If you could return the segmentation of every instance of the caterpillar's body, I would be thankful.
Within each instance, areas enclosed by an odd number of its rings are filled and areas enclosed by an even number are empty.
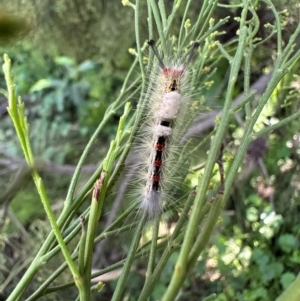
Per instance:
[[[145,122],[141,128],[140,143],[139,153],[142,158],[139,164],[140,176],[138,180],[142,185],[142,194],[140,189],[139,194],[141,209],[151,218],[158,216],[162,211],[164,202],[170,201],[171,195],[174,190],[179,183],[173,180],[177,173],[175,169],[178,158],[179,141],[184,133],[185,126],[191,107],[191,100],[188,96],[189,92],[189,85],[190,73],[186,70],[187,63],[170,63],[166,67],[158,56],[159,65],[152,73],[150,79],[149,93],[146,96],[146,103],[147,109]]]

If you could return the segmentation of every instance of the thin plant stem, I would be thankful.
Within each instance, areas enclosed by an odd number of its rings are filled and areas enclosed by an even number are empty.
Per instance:
[[[186,276],[186,269],[188,261],[189,252],[192,247],[196,228],[199,221],[200,214],[205,201],[205,196],[213,168],[228,124],[232,99],[233,91],[242,60],[244,47],[247,35],[247,30],[244,24],[246,19],[247,5],[245,5],[242,15],[239,44],[236,54],[232,62],[229,82],[222,118],[217,130],[216,135],[213,142],[214,146],[211,150],[207,161],[200,187],[195,200],[195,207],[190,218],[180,254],[176,264],[172,278],[167,290],[162,300],[165,301],[170,301],[175,298]]]
[[[151,276],[151,275],[153,272],[155,264],[155,258],[157,246],[158,236],[160,221],[160,215],[159,217],[155,219],[154,224],[152,230],[151,246],[150,250],[148,263],[146,275],[146,279]]]
[[[45,211],[54,233],[57,240],[59,244],[66,261],[75,279],[79,276],[79,272],[76,266],[71,257],[71,255],[64,241],[60,231],[53,212],[42,180],[35,168],[35,164],[33,155],[29,139],[29,128],[26,117],[24,115],[24,105],[19,97],[18,102],[18,106],[16,101],[15,86],[11,72],[11,61],[7,55],[4,55],[4,62],[3,69],[7,85],[9,99],[8,100],[9,106],[8,111],[12,119],[15,126],[16,132],[23,150],[25,158],[29,167],[33,167],[32,176],[35,184],[43,205]]]
[[[122,273],[118,282],[112,298],[111,300],[113,301],[117,301],[121,300],[123,292],[125,287],[132,263],[135,257],[135,253],[137,249],[140,238],[141,238],[142,230],[146,221],[146,216],[144,213],[136,229],[134,236],[132,240],[130,249],[125,263],[123,269]]]

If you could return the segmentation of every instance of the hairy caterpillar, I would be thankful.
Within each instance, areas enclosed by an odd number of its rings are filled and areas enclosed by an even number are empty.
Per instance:
[[[136,196],[140,203],[140,208],[151,220],[161,214],[163,210],[163,204],[171,201],[171,195],[179,183],[171,179],[177,172],[175,168],[180,147],[179,142],[187,129],[187,125],[190,121],[192,113],[190,85],[191,79],[191,73],[188,66],[200,44],[195,42],[189,55],[185,61],[175,60],[168,59],[165,65],[157,50],[153,40],[149,40],[148,43],[157,58],[158,62],[157,67],[153,69],[150,78],[148,93],[145,95],[146,99],[146,113],[145,120],[141,128],[139,136],[139,147],[137,151],[137,162],[139,175],[135,182],[136,186]]]

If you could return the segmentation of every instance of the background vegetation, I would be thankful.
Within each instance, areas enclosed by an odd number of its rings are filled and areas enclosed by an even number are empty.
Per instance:
[[[91,147],[83,165],[74,195],[78,196],[85,190],[86,196],[79,204],[63,233],[64,238],[76,227],[80,228],[79,217],[88,210],[91,198],[87,184],[91,187],[100,171],[99,166],[107,154],[111,140],[115,137],[124,105],[111,107],[118,98],[128,71],[136,61],[130,80],[131,90],[125,95],[135,110],[139,94],[140,72],[134,51],[128,48],[136,48],[136,38],[132,10],[117,1],[98,1],[94,0],[76,1],[14,1],[0,1],[0,53],[8,53],[13,63],[12,72],[18,95],[22,95],[30,131],[31,146],[54,213],[58,217],[63,207],[76,166],[85,148],[100,122],[109,116],[104,128]],[[252,141],[231,190],[229,199],[207,247],[184,283],[179,295],[179,300],[197,300],[216,293],[212,300],[222,301],[231,300],[274,300],[296,279],[300,265],[299,234],[300,188],[299,165],[300,158],[299,143],[300,139],[298,118]],[[0,94],[0,183],[1,225],[0,244],[0,299],[6,300],[15,288],[33,260],[51,229],[31,175],[32,170],[28,168],[11,119],[6,109],[8,105],[7,98]],[[216,61],[207,58],[207,65],[215,68],[215,72],[202,84],[203,111],[189,131],[186,137],[196,137],[193,147],[203,141],[190,169],[194,171],[185,182],[190,190],[194,186],[206,160],[210,142],[210,135],[214,133],[215,115],[222,110],[228,85],[230,63],[221,48]],[[258,91],[253,102],[258,103],[270,80],[278,47],[278,36],[270,34],[277,19],[267,2],[258,2],[255,8],[260,24],[255,37],[268,40],[254,51],[248,66],[251,70],[250,85]],[[290,69],[274,90],[253,129],[259,132],[299,112],[300,80],[298,60]],[[41,266],[23,294],[24,300],[75,300],[78,293],[74,285],[67,284],[74,280],[68,268],[50,283],[55,289],[38,290],[65,261],[62,253],[58,253]],[[123,232],[119,229],[95,247],[92,265],[96,272],[120,261],[128,252],[134,231]],[[242,7],[236,5],[240,1],[221,1],[231,7],[217,6],[211,15],[216,21],[230,17],[218,30],[220,34],[216,37],[230,55],[234,56]],[[128,208],[128,203],[120,196],[126,176],[123,172],[104,203],[98,229],[105,229]],[[223,164],[229,169],[245,132],[245,116],[241,112],[231,119],[223,142],[226,147]],[[282,25],[282,47],[286,46],[300,19],[298,1],[273,1]],[[147,267],[146,250],[134,263],[125,297],[130,300],[137,300],[142,289]],[[152,292],[152,300],[161,299],[170,282],[180,250],[174,250]],[[92,298],[110,301],[116,288],[121,266],[117,266],[111,273],[100,279],[106,285],[93,292]],[[233,94],[233,103],[238,103],[244,91],[246,64],[239,71]],[[140,42],[148,38],[147,15],[147,1],[142,1],[140,8]],[[172,34],[178,36],[186,5],[182,0],[172,26]],[[187,17],[195,21],[200,8],[198,1],[192,1]],[[75,250],[81,235],[80,231],[67,246],[71,250]],[[217,176],[211,180],[211,193],[216,192],[220,184]],[[168,222],[169,233],[178,219],[174,211]],[[1,69],[0,89],[7,90],[4,75]],[[171,11],[174,1],[164,1],[167,13]],[[48,247],[48,251],[55,250],[56,244],[52,238]],[[299,35],[295,41],[294,53],[300,48]],[[144,230],[143,240],[147,242],[152,235]],[[153,39],[159,39],[155,31]],[[129,114],[127,122],[132,126]]]

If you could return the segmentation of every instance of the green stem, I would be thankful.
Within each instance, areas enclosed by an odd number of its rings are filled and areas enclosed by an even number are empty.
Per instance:
[[[113,165],[118,155],[118,150],[120,146],[120,142],[122,137],[122,133],[125,125],[125,121],[129,114],[131,108],[130,103],[126,103],[124,110],[124,114],[121,116],[115,140],[111,142],[109,150],[106,157],[103,162],[103,170],[98,181],[96,182],[92,196],[92,200],[88,224],[86,238],[84,253],[84,282],[82,290],[86,291],[81,293],[86,295],[89,299],[90,295],[91,272],[92,264],[92,257],[94,245],[94,239],[99,219],[101,215],[103,205],[106,195],[110,176],[111,177]]]
[[[166,42],[166,38],[164,34],[163,25],[161,20],[161,16],[158,9],[157,4],[154,0],[149,0],[149,1],[151,5],[152,10],[156,24],[162,47],[163,52],[166,53],[167,51]]]
[[[144,214],[140,220],[140,221],[134,235],[129,252],[127,256],[126,262],[125,262],[122,273],[118,282],[112,298],[111,301],[117,301],[121,300],[125,286],[133,261],[134,260],[139,241],[140,241],[142,230],[146,221],[146,215]]]
[[[208,242],[211,235],[213,229],[218,219],[224,203],[225,202],[222,202],[223,195],[222,194],[218,194],[212,205],[207,218],[199,236],[198,237],[190,253],[188,261],[187,270],[188,274],[195,265],[195,263],[199,257],[200,252],[201,253]]]
[[[155,258],[157,247],[158,236],[160,221],[160,216],[155,219],[154,224],[152,228],[152,232],[151,245],[150,252],[149,256],[147,269],[146,276],[146,282],[148,277],[149,278],[153,272],[155,264]]]
[[[26,301],[31,301],[36,300],[41,296],[52,291],[56,290],[52,288],[48,288],[48,287],[67,267],[67,265],[65,261],[58,269],[54,271],[48,279],[42,284],[39,287]],[[137,225],[137,223],[132,225],[132,224],[122,227],[122,228],[110,231],[106,231],[102,233],[97,237],[95,238],[94,243],[95,244],[106,238],[111,237],[109,236],[114,236],[123,232],[127,231],[131,229]],[[41,258],[40,262],[46,262],[50,259],[56,254],[58,253],[59,249],[57,246],[56,248],[52,250]],[[78,252],[74,252],[72,255],[73,260],[76,260],[79,255]],[[74,281],[73,281],[68,284],[61,285],[64,287],[74,286],[75,285]],[[70,239],[69,235],[66,239],[67,243]],[[80,230],[80,226],[78,223],[78,227]],[[111,267],[111,271],[115,268]],[[105,273],[104,271],[103,274]],[[59,289],[58,287],[57,290]]]
[[[254,140],[260,137],[264,136],[277,129],[289,123],[294,120],[299,118],[300,116],[300,110],[292,115],[278,122],[277,123],[267,127],[252,135],[252,140]]]
[[[180,29],[178,41],[178,48],[182,48],[182,38],[184,30],[184,25],[186,21],[187,18],[186,18],[188,10],[190,6],[191,2],[191,0],[187,0],[189,1],[185,4],[185,10],[183,15],[181,24]]]
[[[85,243],[83,263],[84,277],[84,284],[83,289],[84,293],[89,299],[80,299],[81,301],[90,299],[90,289],[91,277],[92,257],[94,245],[94,239],[98,223],[99,217],[101,213],[102,208],[105,197],[107,183],[106,176],[106,171],[102,171],[99,180],[96,182],[92,197],[90,213],[87,229],[86,239]],[[112,150],[114,143],[112,143],[110,150]],[[106,181],[106,186],[104,185]]]
[[[28,165],[31,167],[35,166],[34,158],[33,156],[29,139],[29,127],[27,123],[26,117],[24,115],[24,105],[19,98],[19,105],[16,104],[16,96],[14,87],[13,78],[11,74],[11,61],[7,55],[4,55],[4,62],[3,69],[7,83],[7,85],[9,100],[8,99],[9,104],[8,111],[12,119],[21,145]],[[73,277],[79,277],[79,272],[74,262],[73,261],[65,243],[63,239],[57,223],[48,198],[46,192],[44,185],[36,169],[34,167],[32,174],[32,176],[42,203],[56,238],[64,256],[73,275]]]
[[[197,227],[201,213],[205,200],[206,191],[209,184],[212,171],[217,158],[222,141],[229,121],[230,111],[232,100],[233,92],[239,69],[241,65],[246,37],[247,37],[247,29],[244,25],[246,17],[247,7],[246,5],[243,11],[238,49],[232,62],[231,63],[231,70],[224,108],[222,118],[217,130],[215,138],[213,142],[213,147],[211,147],[210,152],[199,190],[196,197],[194,206],[188,226],[180,254],[176,264],[172,278],[168,288],[162,300],[165,301],[169,301],[174,300],[186,276],[186,271],[189,253],[192,248]]]
[[[140,40],[140,29],[139,25],[140,11],[140,0],[136,0],[135,9],[135,28],[136,40],[137,50],[139,62],[142,79],[143,83],[145,79],[144,68],[142,58],[142,54]]]

